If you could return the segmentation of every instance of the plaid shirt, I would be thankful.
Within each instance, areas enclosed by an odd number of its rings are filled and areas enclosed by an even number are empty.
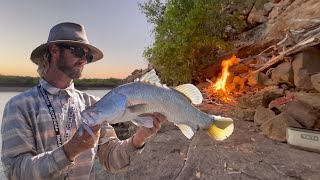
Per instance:
[[[130,160],[132,156],[142,151],[135,148],[132,143],[132,138],[122,141],[118,139],[113,128],[108,124],[104,124],[101,128],[101,133],[106,135],[100,138],[98,142],[102,144],[77,156],[74,162],[70,162],[64,153],[63,146],[58,147],[52,119],[44,100],[37,87],[34,87],[12,98],[6,105],[4,112],[1,129],[2,141],[2,150],[1,159],[5,168],[5,174],[10,179],[17,179],[21,180],[26,179],[63,179],[67,176],[67,179],[95,179],[95,174],[93,166],[96,155],[99,159],[101,164],[108,170],[112,172],[116,172],[124,169],[130,164]],[[98,98],[83,92],[76,90],[73,83],[67,89],[59,89],[52,86],[41,78],[40,84],[46,91],[53,107],[57,118],[62,139],[62,144],[66,141],[64,137],[66,130],[66,123],[68,120],[68,113],[72,105],[76,106],[75,116],[75,120],[73,120],[70,138],[76,131],[82,122],[80,112],[97,101]]]

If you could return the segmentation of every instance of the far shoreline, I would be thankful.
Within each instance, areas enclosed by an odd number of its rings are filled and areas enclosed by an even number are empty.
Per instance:
[[[30,87],[26,87],[16,86],[18,87],[12,86],[5,86],[7,87],[0,86],[0,92],[22,92],[34,87],[34,86]],[[89,90],[110,90],[115,87],[111,87],[107,86],[109,87],[77,87],[75,88],[82,91]]]

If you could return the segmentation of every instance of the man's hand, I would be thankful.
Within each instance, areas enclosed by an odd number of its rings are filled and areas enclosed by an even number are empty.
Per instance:
[[[72,138],[63,145],[63,148],[67,157],[70,161],[74,161],[75,157],[80,154],[80,153],[93,148],[99,142],[97,142],[100,136],[100,125],[95,125],[97,126],[90,127],[92,131],[96,136],[97,137],[97,141],[95,141],[91,135],[85,130],[84,130],[82,126],[78,129],[76,133],[72,136]]]
[[[144,145],[145,141],[157,132],[161,127],[162,123],[163,123],[167,120],[165,116],[159,113],[156,112],[152,114],[147,114],[144,116],[151,116],[153,119],[153,126],[152,128],[140,127],[137,131],[133,137],[133,144],[136,148],[140,148]]]

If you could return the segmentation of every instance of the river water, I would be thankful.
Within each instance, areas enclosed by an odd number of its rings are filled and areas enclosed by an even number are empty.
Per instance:
[[[13,97],[19,94],[21,92],[0,92],[0,125],[2,121],[3,112],[5,105],[8,101],[9,100]],[[100,97],[104,96],[106,93],[110,91],[111,90],[87,90],[83,92],[86,92],[93,95]],[[3,167],[1,162],[0,164],[0,180],[2,180],[6,179],[6,178],[3,172]],[[2,148],[2,143],[0,143],[0,153]],[[2,142],[2,138],[0,134],[0,142]]]

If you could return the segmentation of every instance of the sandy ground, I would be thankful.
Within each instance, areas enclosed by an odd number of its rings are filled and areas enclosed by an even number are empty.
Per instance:
[[[214,141],[203,131],[197,132],[193,138],[189,140],[171,123],[166,123],[157,134],[148,141],[143,152],[132,160],[131,164],[126,171],[114,174],[104,171],[97,162],[95,167],[98,172],[97,179],[101,179],[115,180],[119,179],[136,180],[147,180],[151,179],[156,180],[187,180],[191,179],[220,180],[248,179],[279,180],[286,179],[320,180],[320,154],[294,148],[285,143],[276,142],[267,138],[261,134],[259,128],[255,126],[253,122],[245,121],[235,118],[234,117],[235,131],[229,138],[224,141]],[[210,105],[203,108],[208,112],[220,115],[234,116],[232,109],[225,107],[214,107]]]

